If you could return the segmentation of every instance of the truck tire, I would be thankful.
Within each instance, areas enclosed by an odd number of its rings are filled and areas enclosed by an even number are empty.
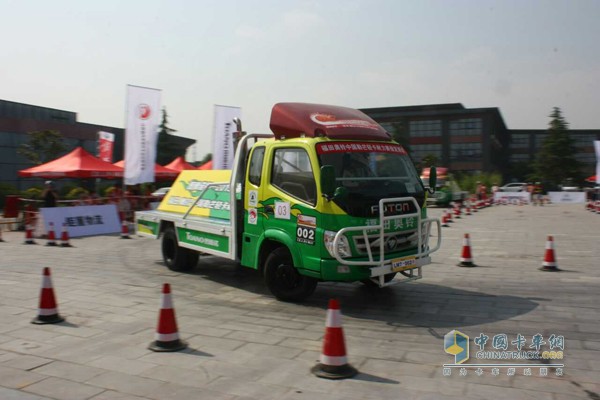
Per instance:
[[[178,246],[177,237],[174,228],[169,227],[163,232],[162,247],[162,253],[164,262],[170,270],[179,272],[191,270],[197,265],[199,256],[198,252]]]
[[[266,259],[264,269],[264,275],[265,283],[271,292],[278,300],[291,302],[302,301],[311,295],[314,291],[317,285],[317,280],[300,274],[293,264],[293,260],[287,248],[283,247],[279,247],[272,252]]]

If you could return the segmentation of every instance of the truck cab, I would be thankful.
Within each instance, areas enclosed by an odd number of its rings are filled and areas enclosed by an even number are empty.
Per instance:
[[[244,135],[240,140],[229,182],[204,181],[204,189],[178,212],[185,217],[166,219],[165,208],[160,206],[161,218],[149,235],[157,238],[171,224],[182,227],[171,236],[167,250],[176,251],[180,248],[218,255],[239,261],[242,266],[259,270],[272,293],[280,300],[297,301],[308,297],[320,281],[354,282],[361,281],[368,285],[384,286],[394,283],[422,278],[421,267],[430,263],[430,254],[439,248],[441,237],[440,221],[426,218],[426,191],[408,155],[401,145],[395,143],[384,129],[361,112],[349,108],[299,103],[278,103],[273,109],[271,119],[272,135]],[[215,199],[229,197],[229,208],[219,205],[221,218],[217,221],[217,211],[202,220],[196,206],[210,207],[210,199]],[[165,261],[170,268],[183,269],[194,267],[194,260],[188,259],[176,265],[168,256]],[[202,181],[203,171],[183,172],[184,179]],[[437,246],[429,246],[430,229],[437,224]],[[138,225],[147,226],[150,215],[139,212]],[[162,202],[168,204],[172,190]],[[199,238],[194,241],[185,240],[191,235]],[[392,280],[398,272],[404,278]],[[209,232],[212,236],[208,237],[197,231]],[[209,171],[214,175],[226,171]]]
[[[427,202],[428,204],[440,207],[447,207],[454,202],[462,202],[466,200],[468,196],[467,191],[462,191],[452,174],[448,170],[448,168],[437,168],[437,177],[435,186],[435,194],[428,197]],[[425,187],[428,188],[430,187],[429,177],[430,179],[429,168],[422,170],[421,179]]]

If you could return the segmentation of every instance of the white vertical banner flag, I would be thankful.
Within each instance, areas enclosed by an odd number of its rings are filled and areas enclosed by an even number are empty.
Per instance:
[[[125,136],[124,179],[125,185],[131,185],[155,181],[154,176],[158,131],[160,120],[160,90],[128,85],[127,90],[126,131]]]
[[[98,134],[98,157],[103,161],[107,162],[112,163],[114,144],[114,139],[115,135],[109,132],[99,131]]]
[[[232,119],[241,117],[241,108],[228,106],[215,105],[214,135],[213,136],[213,156],[212,154],[213,169],[232,169],[234,156],[233,139],[233,134],[237,129]]]
[[[599,140],[595,140],[594,143],[597,161],[596,168],[596,183],[599,184],[600,184],[600,142]]]

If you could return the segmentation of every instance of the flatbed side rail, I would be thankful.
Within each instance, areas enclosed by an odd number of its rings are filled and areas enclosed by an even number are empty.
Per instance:
[[[333,242],[333,255],[336,260],[342,264],[349,265],[380,266],[386,263],[385,254],[385,226],[394,220],[403,219],[416,218],[417,248],[416,258],[420,259],[428,256],[439,249],[441,245],[441,225],[439,219],[434,219],[430,218],[424,219],[421,218],[421,210],[415,198],[411,197],[381,199],[379,202],[379,225],[374,225],[347,227],[340,229],[335,236]],[[379,254],[375,256],[368,245],[367,250],[368,261],[352,261],[342,257],[339,252],[339,247],[340,241],[345,234],[349,232],[362,232],[367,244],[368,231],[378,230],[379,240]],[[385,216],[385,204],[406,201],[411,201],[414,205],[417,212],[408,214]],[[429,248],[429,239],[431,231],[431,225],[435,223],[437,227],[437,242],[434,248]]]

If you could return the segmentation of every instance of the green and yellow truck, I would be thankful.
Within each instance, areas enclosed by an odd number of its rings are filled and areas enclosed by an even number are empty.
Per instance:
[[[204,253],[237,261],[243,266],[259,270],[272,294],[282,301],[300,301],[311,295],[318,283],[327,281],[348,282],[358,281],[379,287],[422,278],[422,266],[431,263],[430,254],[439,249],[441,242],[440,220],[428,218],[426,206],[427,193],[406,151],[378,124],[360,111],[343,107],[302,103],[277,103],[272,110],[270,125],[273,134],[245,134],[238,120],[233,170],[211,170],[183,171],[156,210],[136,212],[137,234],[162,239],[162,253],[166,267],[176,271],[188,270],[197,266],[199,254]],[[436,238],[436,245],[429,245],[430,236]],[[434,168],[429,180],[436,180]]]

